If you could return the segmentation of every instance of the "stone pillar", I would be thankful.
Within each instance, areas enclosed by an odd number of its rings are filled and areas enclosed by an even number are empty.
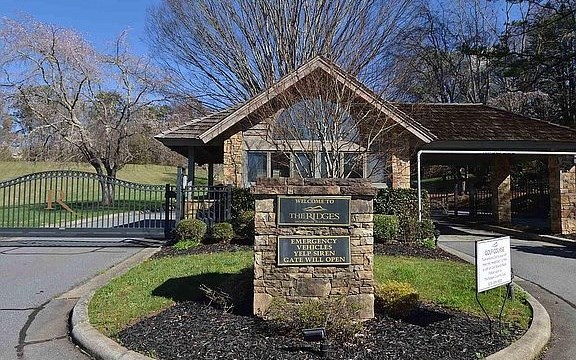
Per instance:
[[[311,299],[317,299],[346,296],[347,300],[360,305],[361,310],[357,320],[366,320],[374,317],[373,241],[373,199],[377,192],[366,179],[325,179],[259,178],[252,190],[255,197],[255,211],[254,280],[254,314],[264,315],[274,298],[279,297],[293,303],[301,303]],[[301,199],[313,201],[326,201],[327,197],[349,198],[350,224],[342,226],[318,225],[278,225],[278,196],[297,196]],[[349,238],[349,263],[335,266],[328,264],[282,266],[278,255],[279,247],[278,241],[279,236],[296,237],[311,239],[337,237]],[[323,211],[315,207],[311,211]]]
[[[224,184],[242,187],[244,184],[243,174],[244,170],[244,141],[242,132],[238,132],[228,139],[224,141],[223,170],[223,180]]]
[[[391,178],[392,188],[410,188],[410,158],[407,151],[400,151],[391,153]]]
[[[492,205],[492,213],[494,219],[497,224],[507,224],[511,223],[511,174],[510,176],[511,165],[509,156],[503,155],[497,155],[492,159],[491,170]]]
[[[550,198],[551,228],[552,233],[559,234],[569,234],[576,233],[576,168],[574,164],[574,158],[571,156],[565,157],[549,156],[548,161]]]

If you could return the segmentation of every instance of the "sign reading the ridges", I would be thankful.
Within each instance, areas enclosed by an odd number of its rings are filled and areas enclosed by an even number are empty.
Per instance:
[[[337,226],[346,226],[350,225],[350,196],[312,196],[308,197],[298,196],[278,196],[278,216],[277,214],[278,225],[315,225],[320,226],[324,225]]]

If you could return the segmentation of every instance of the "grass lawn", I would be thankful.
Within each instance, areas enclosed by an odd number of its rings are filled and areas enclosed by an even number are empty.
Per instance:
[[[476,301],[475,294],[475,267],[470,264],[448,261],[443,261],[427,259],[418,259],[411,257],[396,257],[375,255],[374,277],[379,283],[388,280],[393,280],[410,283],[418,290],[421,300],[429,302],[449,308],[484,316]],[[523,292],[517,291],[515,300],[507,302],[504,311],[504,317],[510,321],[517,322],[521,327],[527,328],[531,314],[530,308],[523,304],[524,296]],[[488,313],[493,317],[497,316],[502,305],[502,300],[506,294],[506,287],[500,287],[480,294],[479,299],[483,306],[487,308]]]
[[[213,287],[239,274],[242,270],[252,266],[253,256],[252,252],[237,252],[205,255],[182,256],[147,261],[97,291],[89,306],[89,314],[92,325],[108,336],[115,336],[121,329],[143,317],[156,313],[168,307],[176,301],[199,299],[200,295],[198,285],[203,284]],[[454,309],[480,314],[482,310],[475,304],[475,273],[472,265],[447,261],[430,260],[415,258],[376,256],[374,273],[377,283],[391,279],[409,282],[418,290],[422,301],[430,302]],[[530,318],[530,309],[521,302],[521,296],[517,296],[515,300],[506,304],[505,314],[507,321],[514,321],[526,327]],[[496,289],[481,297],[481,301],[486,305],[493,316],[497,314],[505,291]]]
[[[33,173],[54,170],[72,170],[90,172],[95,172],[92,166],[84,163],[48,162],[8,161],[0,161],[0,182],[6,180]],[[175,184],[176,180],[176,167],[172,166],[152,165],[128,164],[118,172],[118,178],[124,180],[132,182],[148,184]],[[198,168],[196,171],[198,184],[205,184],[207,177],[205,170]]]

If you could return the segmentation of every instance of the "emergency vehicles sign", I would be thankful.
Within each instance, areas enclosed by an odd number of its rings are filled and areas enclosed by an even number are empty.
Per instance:
[[[476,288],[478,293],[482,292],[504,285],[511,283],[512,279],[510,247],[510,236],[492,239],[476,241],[475,252],[476,250]]]

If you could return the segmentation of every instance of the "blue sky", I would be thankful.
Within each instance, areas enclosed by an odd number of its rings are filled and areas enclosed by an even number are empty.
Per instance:
[[[98,49],[103,49],[124,30],[129,29],[129,42],[135,53],[144,54],[148,51],[142,40],[145,35],[144,31],[147,8],[160,2],[160,0],[0,0],[0,17],[16,18],[20,15],[29,15],[42,22],[54,24],[75,29],[80,33]]]

